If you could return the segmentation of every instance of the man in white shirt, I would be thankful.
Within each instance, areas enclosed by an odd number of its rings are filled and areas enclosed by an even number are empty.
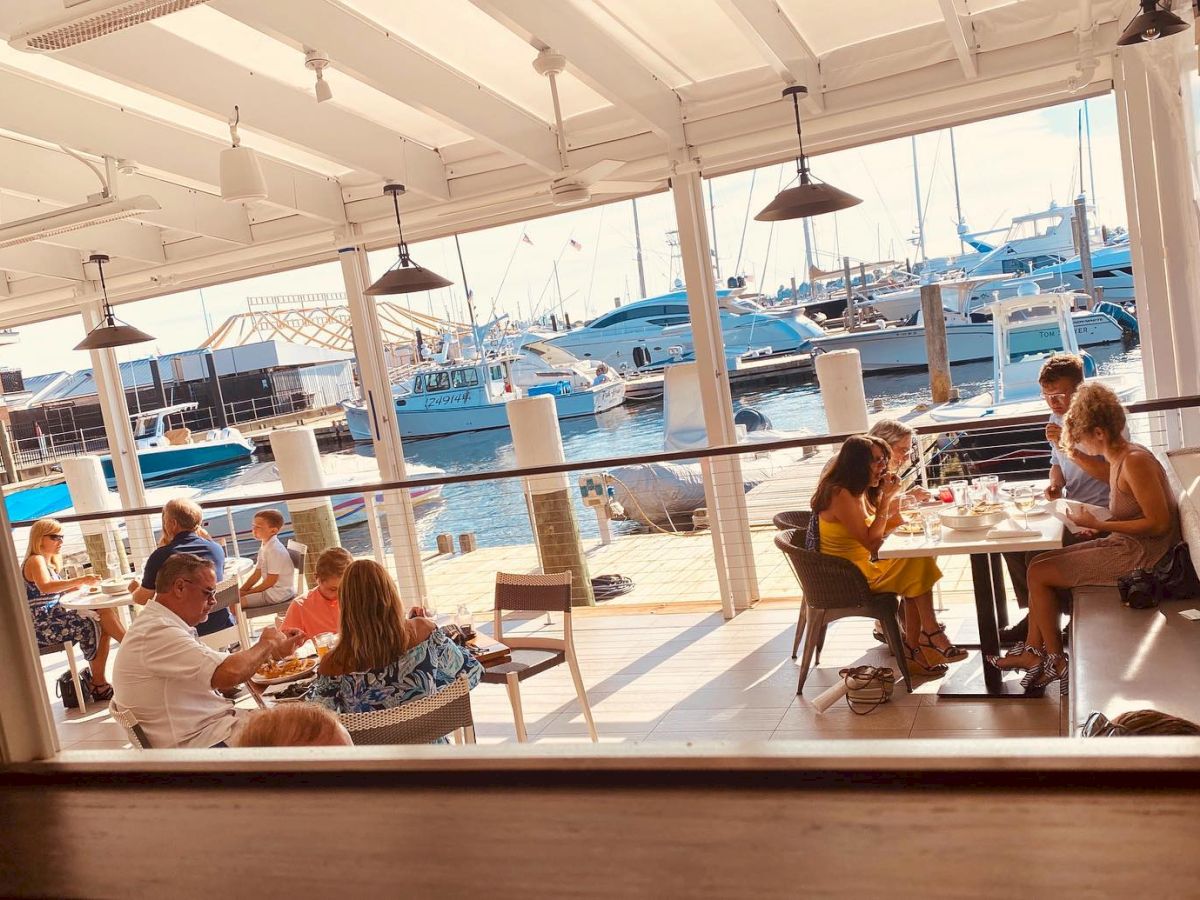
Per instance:
[[[248,680],[265,661],[287,657],[306,639],[299,629],[265,628],[254,646],[231,655],[209,648],[197,639],[195,626],[204,620],[215,605],[217,580],[212,563],[193,554],[179,553],[169,558],[160,568],[155,585],[156,594],[131,626],[120,649],[113,676],[115,701],[135,714],[153,748],[201,748],[226,746],[252,711],[235,708],[233,703],[215,692],[234,688]]]

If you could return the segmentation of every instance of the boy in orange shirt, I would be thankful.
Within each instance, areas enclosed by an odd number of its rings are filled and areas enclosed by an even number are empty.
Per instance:
[[[342,579],[353,558],[344,548],[336,547],[323,551],[317,559],[314,575],[318,583],[308,594],[292,602],[285,615],[283,627],[300,629],[309,639],[324,633],[337,633],[339,629],[339,592]]]

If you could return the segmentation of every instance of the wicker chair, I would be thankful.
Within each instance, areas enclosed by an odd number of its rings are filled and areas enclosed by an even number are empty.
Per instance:
[[[904,646],[897,619],[899,601],[895,594],[872,593],[862,572],[847,560],[831,555],[806,550],[794,542],[801,536],[794,529],[778,533],[775,538],[776,545],[787,557],[803,590],[807,617],[797,693],[801,693],[816,650],[816,662],[819,663],[819,649],[827,625],[836,619],[853,616],[859,616],[877,619],[883,624],[889,648],[895,658],[907,689],[912,693],[912,683],[905,659]]]
[[[109,710],[113,719],[123,727],[134,748],[143,750],[151,749],[151,744],[138,720],[132,711],[122,707],[114,700],[109,702]]]
[[[527,738],[522,709],[519,682],[565,662],[569,668],[591,740],[598,743],[598,735],[578,665],[573,642],[570,573],[521,575],[498,572],[496,576],[494,619],[494,637],[511,648],[511,660],[486,667],[482,681],[506,686],[512,708],[518,742],[525,742]],[[506,611],[560,612],[564,614],[564,638],[505,638],[502,631],[502,613]]]
[[[798,535],[803,535],[809,527],[812,516],[811,510],[792,510],[778,513],[773,518],[773,524],[779,531],[795,530]],[[806,607],[802,600],[798,614],[798,619],[795,630],[791,658],[796,659],[800,641],[806,621]]]
[[[460,676],[451,684],[437,692],[387,709],[363,713],[341,713],[338,718],[350,733],[355,745],[403,745],[431,743],[461,729],[467,743],[476,743],[470,699],[470,686],[465,676]]]

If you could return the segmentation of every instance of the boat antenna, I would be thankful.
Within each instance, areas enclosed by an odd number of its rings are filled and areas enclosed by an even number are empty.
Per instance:
[[[1089,178],[1090,188],[1090,197],[1093,205],[1097,205],[1097,201],[1094,177],[1094,163],[1092,153],[1090,118],[1088,103],[1087,98],[1083,102],[1083,112],[1087,145]]]
[[[962,214],[959,182],[954,131],[952,126],[949,130],[953,180],[957,218],[956,229],[960,244],[960,253],[965,253],[965,243],[963,239],[964,219]]]
[[[473,295],[468,283],[459,237],[457,232],[454,237],[463,284],[466,296],[466,301],[477,353],[479,358],[483,360],[482,336],[479,332],[473,302]]]

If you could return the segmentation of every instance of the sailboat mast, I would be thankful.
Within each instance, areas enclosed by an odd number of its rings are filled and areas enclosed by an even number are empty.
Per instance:
[[[1090,194],[1092,204],[1095,208],[1097,201],[1094,177],[1094,163],[1092,153],[1092,149],[1089,108],[1086,98],[1083,102],[1083,110],[1086,136],[1087,146]]]
[[[635,236],[636,258],[638,270],[640,297],[643,298],[647,296],[646,289],[644,268],[640,230],[636,202],[636,198],[631,198]]]
[[[916,136],[911,137],[914,172],[914,183],[916,202],[918,238],[918,247],[922,261],[927,260],[925,245],[924,227],[922,210],[923,208],[921,194],[920,177]]]
[[[477,353],[480,359],[484,357],[482,342],[482,338],[477,325],[473,301],[473,296],[468,281],[459,240],[459,236],[455,233],[454,238],[464,288],[471,326]]]
[[[957,220],[956,227],[960,243],[960,252],[965,252],[965,243],[962,236],[962,230],[964,223],[961,206],[960,190],[957,163],[954,129],[950,127],[949,131],[953,178]]]

